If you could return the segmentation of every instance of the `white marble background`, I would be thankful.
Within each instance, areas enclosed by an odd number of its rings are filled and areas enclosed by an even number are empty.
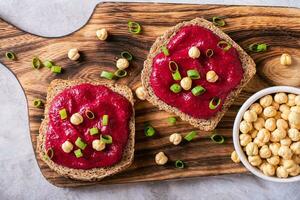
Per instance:
[[[50,184],[44,179],[39,170],[35,160],[29,136],[29,130],[26,104],[26,100],[22,90],[18,82],[10,71],[0,64],[0,200],[11,200],[26,199],[33,200],[37,199],[41,200],[46,199],[70,199],[74,200],[78,199],[82,200],[87,199],[91,200],[95,199],[118,200],[128,199],[132,200],[155,199],[168,199],[172,200],[191,199],[195,199],[199,200],[204,199],[226,199],[230,200],[237,199],[241,200],[246,199],[289,199],[300,200],[299,183],[292,183],[284,184],[267,182],[259,179],[251,175],[230,175],[214,177],[205,177],[186,180],[161,182],[105,186],[96,186],[72,189],[66,189],[58,188]],[[74,31],[85,24],[99,0],[53,0],[49,1],[43,0],[35,1],[37,0],[0,0],[0,17],[9,22],[26,31],[43,36],[61,36]],[[160,0],[165,2],[205,3],[218,4],[242,4],[287,6],[300,7],[300,0],[201,0],[170,0],[166,1]]]

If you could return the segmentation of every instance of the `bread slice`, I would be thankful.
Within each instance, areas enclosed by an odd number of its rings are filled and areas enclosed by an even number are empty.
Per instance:
[[[253,77],[256,72],[255,64],[251,57],[236,43],[227,35],[218,28],[208,21],[202,18],[197,18],[190,21],[180,23],[170,29],[161,36],[157,38],[151,48],[146,60],[145,59],[144,66],[141,77],[142,84],[145,89],[146,93],[146,99],[160,109],[178,115],[182,120],[187,121],[192,125],[200,129],[200,130],[209,131],[213,130],[216,126],[242,89],[249,81]],[[161,47],[167,45],[172,37],[183,27],[189,25],[197,25],[205,28],[210,30],[221,38],[229,43],[238,51],[244,72],[243,78],[238,86],[232,91],[229,94],[225,100],[221,110],[214,116],[209,119],[205,119],[195,118],[189,115],[182,112],[175,107],[169,105],[163,101],[158,98],[151,87],[150,82],[150,77],[152,70],[153,59],[157,54],[161,52]]]
[[[47,159],[46,154],[45,144],[46,134],[48,126],[49,120],[49,110],[51,103],[55,96],[64,90],[73,86],[84,83],[89,83],[95,85],[104,85],[108,87],[115,92],[125,97],[131,102],[132,106],[134,101],[132,91],[126,86],[108,83],[107,81],[103,82],[91,82],[83,80],[61,80],[57,79],[52,81],[49,86],[47,92],[47,96],[44,113],[45,117],[41,124],[39,131],[39,135],[37,139],[37,152],[40,157],[48,166],[59,174],[69,178],[86,181],[91,181],[100,180],[106,177],[117,173],[129,167],[133,161],[134,154],[135,134],[135,125],[134,110],[129,123],[130,133],[128,138],[128,142],[123,152],[123,156],[119,163],[109,167],[97,168],[90,169],[86,170],[82,169],[76,169],[70,168],[63,166],[57,164],[50,159]]]

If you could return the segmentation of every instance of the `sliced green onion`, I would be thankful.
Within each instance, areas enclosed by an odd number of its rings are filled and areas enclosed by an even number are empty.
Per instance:
[[[194,139],[196,137],[197,133],[196,131],[191,131],[191,132],[187,134],[184,138],[185,140],[190,141]]]
[[[6,58],[10,60],[16,60],[16,57],[14,52],[10,51],[9,51],[5,53]]]
[[[165,46],[163,46],[162,45],[161,50],[165,56],[169,56],[169,52],[167,47]]]
[[[127,51],[123,51],[122,53],[121,51],[121,57],[127,59],[129,61],[130,61],[134,58],[133,57],[131,53]]]
[[[221,27],[226,25],[225,21],[220,17],[216,16],[212,18],[212,21],[214,25],[219,26]]]
[[[67,118],[67,112],[65,108],[63,110],[62,108],[59,112],[60,116],[60,118],[63,120]]]
[[[207,49],[206,52],[206,56],[208,57],[212,57],[214,53],[215,52],[211,49]]]
[[[87,144],[79,137],[78,137],[75,142],[75,145],[81,149],[84,150],[86,148]]]
[[[254,44],[250,44],[248,48],[250,51],[255,52],[263,52],[267,50],[267,44],[263,43],[252,43]]]
[[[178,83],[175,83],[170,86],[170,90],[174,93],[178,93],[181,92],[182,88],[181,87]]]
[[[55,65],[51,67],[51,71],[54,73],[58,74],[62,72],[62,70],[61,66]]]
[[[216,134],[214,134],[210,137],[213,142],[220,144],[224,143],[225,140],[223,136]]]
[[[105,144],[112,144],[112,137],[109,135],[101,135],[100,138]]]
[[[209,104],[209,108],[212,110],[216,109],[220,104],[221,103],[221,99],[217,97],[213,97],[215,98],[212,98]]]
[[[51,60],[47,60],[43,62],[43,65],[46,67],[51,69],[53,65],[53,62]]]
[[[114,75],[119,78],[121,78],[127,76],[127,71],[126,70],[122,70],[118,69],[119,70],[115,71]]]
[[[53,158],[54,154],[54,150],[51,148],[49,148],[46,152],[45,159],[50,159],[51,160]]]
[[[180,160],[176,160],[175,163],[175,167],[181,169],[183,169],[185,166],[184,162]]]
[[[130,33],[137,34],[141,33],[142,28],[141,27],[139,23],[133,21],[129,21],[128,24],[128,30]]]
[[[94,119],[95,117],[94,113],[91,111],[87,109],[86,111],[85,109],[85,116],[89,119]]]
[[[114,73],[106,71],[102,71],[100,77],[101,77],[111,80],[114,78]]]
[[[74,153],[77,159],[78,158],[79,158],[83,156],[81,149],[78,149],[74,151]]]
[[[232,46],[232,45],[225,41],[219,41],[217,44],[217,46],[225,51],[228,51]]]
[[[102,124],[103,126],[107,126],[108,125],[109,117],[108,115],[103,115],[102,120]]]
[[[99,133],[99,131],[97,127],[94,127],[90,129],[89,130],[90,135],[94,135]]]
[[[152,126],[148,124],[148,126],[147,124],[144,128],[144,132],[147,137],[150,137],[154,135],[156,131],[155,130]]]
[[[34,57],[32,60],[32,64],[33,68],[38,69],[41,67],[41,62],[39,58],[38,57]]]
[[[191,91],[194,96],[198,96],[204,93],[206,90],[205,88],[199,85],[195,87],[191,90]]]
[[[174,117],[169,117],[168,119],[168,123],[172,125],[174,125],[176,123],[177,119]]]
[[[172,73],[172,76],[174,80],[181,80],[181,75],[179,71],[174,72],[176,73]]]
[[[174,72],[178,71],[178,66],[176,62],[174,61],[170,61],[169,64],[169,68],[172,73],[176,73]]]
[[[33,102],[34,107],[39,108],[41,108],[43,105],[43,103],[41,99],[35,99]]]
[[[198,71],[196,70],[188,70],[187,73],[188,77],[190,77],[192,79],[199,79],[200,77],[200,75]]]

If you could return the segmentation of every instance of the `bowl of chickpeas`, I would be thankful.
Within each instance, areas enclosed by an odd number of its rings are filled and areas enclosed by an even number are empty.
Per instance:
[[[261,90],[250,97],[241,107],[235,119],[233,130],[233,139],[235,150],[232,155],[233,161],[237,162],[241,161],[248,170],[257,176],[266,180],[277,182],[289,182],[300,181],[300,88],[285,86],[275,86]]]

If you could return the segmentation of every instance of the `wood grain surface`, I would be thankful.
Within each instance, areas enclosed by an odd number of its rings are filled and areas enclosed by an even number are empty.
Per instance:
[[[36,139],[43,114],[43,109],[33,108],[33,100],[37,98],[45,99],[47,86],[51,80],[58,78],[66,79],[81,78],[89,80],[100,80],[99,74],[103,70],[114,70],[116,57],[124,50],[129,51],[135,56],[129,70],[129,76],[116,82],[126,84],[135,90],[141,83],[140,73],[148,51],[154,40],[166,30],[180,22],[198,17],[209,19],[214,16],[225,16],[227,24],[223,30],[245,49],[253,42],[263,42],[269,44],[269,51],[262,53],[250,53],[257,64],[257,74],[251,81],[236,100],[217,127],[217,132],[225,137],[226,141],[223,145],[214,144],[209,138],[209,133],[198,131],[198,137],[192,142],[176,146],[170,144],[167,137],[174,132],[184,134],[195,129],[187,123],[180,121],[174,126],[170,126],[166,119],[171,115],[159,110],[147,102],[136,101],[136,145],[135,160],[133,164],[128,170],[99,182],[85,182],[70,180],[59,175],[47,167],[41,160],[37,159],[42,173],[47,180],[56,186],[69,187],[97,184],[127,183],[134,182],[163,180],[212,175],[239,173],[243,173],[247,170],[240,164],[234,164],[230,159],[230,154],[233,150],[232,137],[232,127],[235,116],[240,106],[250,95],[259,90],[272,85],[285,85],[300,86],[300,10],[294,8],[209,5],[158,4],[152,3],[105,3],[97,6],[91,18],[83,28],[67,36],[59,38],[44,38],[26,33],[0,19],[0,61],[10,69],[16,76],[23,88],[27,98],[30,127],[30,134],[34,150],[36,149]],[[64,70],[63,74],[54,75],[46,67],[35,71],[31,65],[32,56],[37,56],[43,60],[51,59],[57,64],[62,66]],[[178,159],[184,160],[187,166],[185,169],[175,169],[172,164],[165,166],[156,166],[154,160],[154,154],[163,150],[173,162]],[[130,35],[127,30],[127,20],[139,21],[143,27],[142,35]],[[153,138],[145,138],[143,131],[145,122],[150,122],[159,133]],[[288,67],[280,66],[279,57],[284,51],[292,55],[294,64]],[[98,40],[95,35],[95,30],[106,27],[110,33],[109,40],[103,42]],[[80,61],[72,61],[67,58],[67,53],[70,48],[79,48],[82,54]],[[15,51],[18,59],[14,61],[7,60],[4,55],[9,50]]]

